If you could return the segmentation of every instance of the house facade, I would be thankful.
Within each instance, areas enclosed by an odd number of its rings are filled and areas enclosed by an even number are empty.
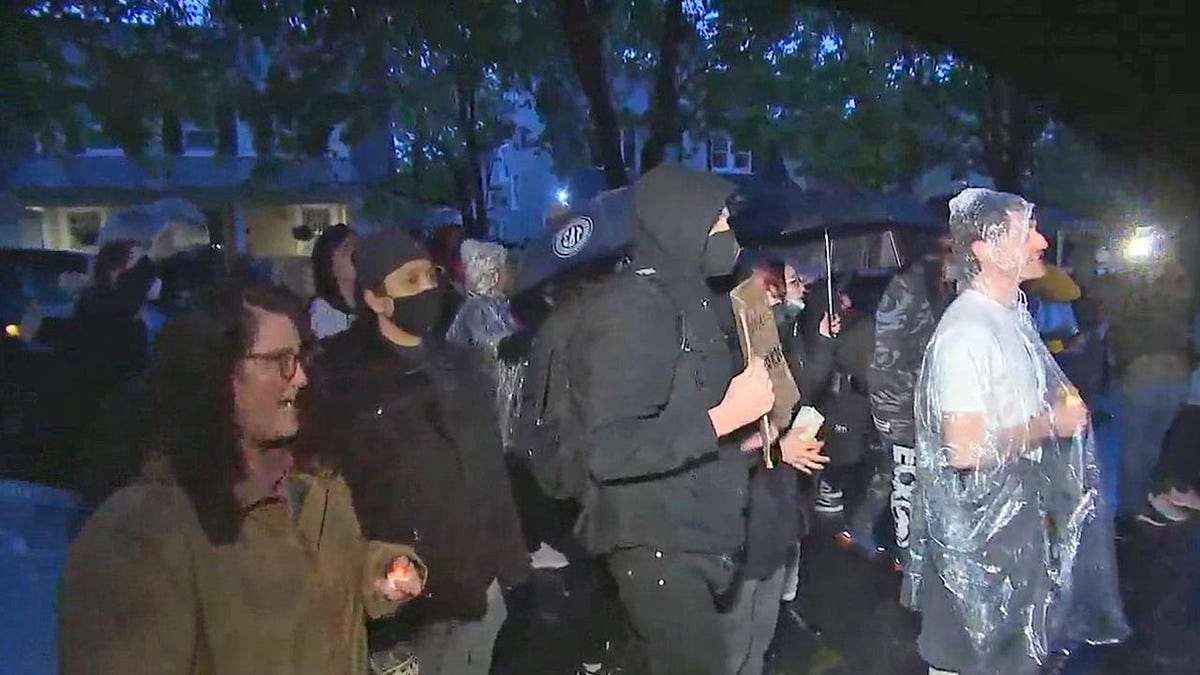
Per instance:
[[[237,121],[237,155],[217,153],[215,131],[185,123],[183,154],[166,154],[156,142],[143,157],[128,157],[99,133],[89,134],[84,151],[69,155],[40,155],[15,166],[8,174],[3,189],[10,201],[24,208],[18,221],[1,223],[5,245],[93,252],[100,227],[117,211],[167,198],[181,198],[195,205],[206,217],[212,241],[229,249],[265,259],[310,254],[313,241],[296,238],[294,231],[304,225],[315,233],[335,223],[354,221],[363,188],[386,177],[389,164],[384,153],[374,152],[375,157],[363,157],[341,139],[341,128],[334,128],[325,157],[260,156],[255,150],[250,129],[245,122]]]
[[[488,211],[492,237],[505,243],[519,243],[530,238],[544,226],[546,215],[557,204],[586,198],[603,187],[598,169],[587,170],[576,176],[563,176],[555,174],[544,123],[539,117],[531,94],[513,92],[511,120],[516,130],[512,138],[497,149],[486,164],[484,183],[488,188]],[[693,169],[731,175],[750,175],[765,169],[766,157],[757,157],[752,149],[726,133],[693,134],[685,132],[678,153],[670,159]],[[648,83],[616,77],[613,83],[614,97],[622,117],[629,119],[646,119],[650,111],[650,89]],[[640,156],[650,134],[648,126],[643,124],[626,124],[621,131],[622,153],[630,179],[641,174]],[[803,161],[786,157],[784,163],[792,180],[804,186]]]

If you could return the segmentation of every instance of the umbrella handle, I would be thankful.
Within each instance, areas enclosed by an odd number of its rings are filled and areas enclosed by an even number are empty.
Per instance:
[[[827,295],[828,315],[831,322],[834,315],[834,303],[832,277],[832,245],[828,228],[824,229],[825,258],[827,273],[826,277],[827,289]]]

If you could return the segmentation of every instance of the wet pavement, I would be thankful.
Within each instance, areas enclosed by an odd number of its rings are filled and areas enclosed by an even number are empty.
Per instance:
[[[927,671],[916,651],[917,617],[898,605],[900,579],[886,560],[872,561],[837,544],[833,536],[840,530],[840,518],[823,521],[821,528],[806,540],[801,597],[796,601],[801,617],[821,630],[819,637],[800,627],[784,612],[775,637],[775,655],[767,672],[774,675],[916,675]],[[1135,633],[1123,646],[1086,647],[1074,653],[1060,672],[1065,675],[1195,675],[1200,673],[1200,520],[1163,529],[1135,526],[1118,544],[1118,554],[1125,607]],[[609,589],[587,589],[580,573],[538,572],[525,597],[517,601],[498,647],[494,675],[575,674],[584,653],[596,653],[595,642],[608,642],[607,667],[627,666],[618,672],[635,673],[617,606]],[[596,618],[590,618],[579,600],[590,591],[601,595]]]

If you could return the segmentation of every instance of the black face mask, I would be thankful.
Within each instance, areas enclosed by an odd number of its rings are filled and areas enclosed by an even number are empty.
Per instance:
[[[740,251],[740,247],[732,231],[724,231],[708,235],[700,263],[700,269],[704,276],[709,278],[727,276],[733,273]]]
[[[443,309],[442,298],[443,300],[442,288],[438,286],[421,292],[411,296],[397,297],[392,296],[393,310],[388,318],[394,324],[405,332],[415,337],[423,338],[429,335],[440,321]]]

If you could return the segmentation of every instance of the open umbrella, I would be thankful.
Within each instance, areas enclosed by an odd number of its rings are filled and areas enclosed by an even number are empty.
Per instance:
[[[863,188],[828,182],[805,189],[793,182],[750,177],[736,181],[740,187],[734,218],[730,221],[740,239],[748,241],[766,241],[787,238],[821,237],[826,229],[835,238],[840,235],[902,227],[933,231],[943,227],[921,201],[905,194],[893,192],[886,193]]]
[[[835,242],[844,242],[843,252],[863,258],[887,248],[897,267],[903,264],[895,235],[896,230],[903,229],[932,234],[939,232],[944,226],[924,203],[904,193],[879,191],[828,181],[814,181],[806,190],[775,169],[763,176],[737,179],[740,189],[731,223],[740,240],[747,242],[776,243],[787,242],[800,248],[814,249],[820,245],[826,271],[829,296],[832,300],[832,278],[837,257],[842,251],[835,251]]]
[[[206,218],[200,209],[186,200],[175,198],[167,198],[149,204],[118,210],[111,213],[101,227],[98,238],[98,245],[102,246],[110,241],[129,240],[149,248],[157,238],[170,237],[172,241],[171,250],[181,251],[210,244]]]

